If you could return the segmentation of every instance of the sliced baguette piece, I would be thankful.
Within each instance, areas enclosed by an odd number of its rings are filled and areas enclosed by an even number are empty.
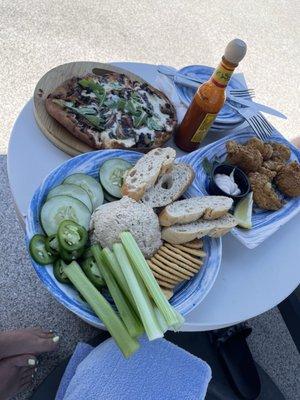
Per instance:
[[[137,201],[139,201],[143,196],[146,190],[153,186],[156,182],[159,175],[166,173],[171,168],[177,152],[172,148],[168,147],[166,148],[158,148],[152,150],[137,161],[136,165],[131,169],[128,172],[125,177],[121,190],[123,196],[127,196]]]
[[[168,172],[160,176],[157,181],[155,185],[147,190],[141,200],[144,204],[150,207],[154,208],[159,207],[163,207],[173,202],[179,198],[187,189],[193,181],[195,176],[193,168],[187,164],[182,163],[178,163],[173,165],[172,169]]]
[[[177,224],[170,227],[166,227],[162,229],[162,239],[169,243],[174,244],[183,244],[193,240],[207,235],[211,237],[218,237],[222,236],[232,229],[233,227],[237,225],[237,221],[232,215],[228,213],[220,218],[213,220],[205,220],[201,219],[197,221],[186,224]]]
[[[165,207],[159,215],[160,224],[163,226],[171,226],[175,224],[183,224],[195,221],[201,218],[207,220],[212,220],[224,216],[232,206],[233,202],[231,198],[223,196],[202,196],[200,197],[195,197],[177,201]]]

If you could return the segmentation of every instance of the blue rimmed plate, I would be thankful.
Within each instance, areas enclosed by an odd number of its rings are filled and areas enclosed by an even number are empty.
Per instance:
[[[120,157],[134,164],[143,154],[131,151],[115,150],[104,150],[82,154],[67,161],[50,173],[36,191],[30,203],[27,216],[26,229],[26,241],[28,246],[29,241],[33,235],[43,232],[40,224],[39,217],[41,208],[50,189],[60,184],[68,175],[79,172],[86,173],[98,179],[99,168],[107,159]],[[194,309],[204,298],[208,293],[214,283],[219,271],[221,260],[222,248],[220,239],[204,238],[204,249],[207,255],[204,261],[204,264],[197,275],[193,279],[178,286],[171,301],[178,311],[185,315]],[[39,278],[56,299],[65,306],[84,320],[92,325],[99,327],[103,327],[102,323],[95,315],[89,307],[81,300],[76,291],[69,286],[61,284],[54,278],[51,265],[44,267],[36,263],[32,259],[32,263]]]
[[[287,222],[300,212],[300,197],[294,198],[286,198],[286,203],[279,211],[265,211],[254,207],[252,219],[252,229],[248,230],[240,228],[235,228],[231,231],[234,236],[247,247],[252,249],[260,244]],[[186,194],[190,197],[202,195],[207,195],[208,177],[203,167],[203,159],[213,160],[217,156],[221,161],[226,159],[226,142],[230,140],[234,140],[242,144],[255,135],[249,131],[243,133],[234,133],[207,146],[202,149],[193,152],[186,156],[182,157],[183,160],[193,166],[196,174],[195,180]],[[276,132],[270,139],[270,141],[276,141],[290,147],[292,154],[290,159],[300,162],[300,152],[280,134]]]
[[[220,111],[213,125],[212,129],[217,128],[227,129],[235,127],[243,122],[245,120],[235,110],[230,107],[225,103],[224,107]],[[189,76],[198,78],[206,82],[211,76],[214,70],[214,68],[202,65],[191,65],[183,68],[178,71],[181,75],[182,74]],[[174,83],[178,94],[181,100],[184,104],[189,104],[195,95],[196,89],[185,87],[180,84],[176,83],[176,74],[174,77]],[[228,89],[245,89],[245,87],[240,80],[233,75],[228,85]]]

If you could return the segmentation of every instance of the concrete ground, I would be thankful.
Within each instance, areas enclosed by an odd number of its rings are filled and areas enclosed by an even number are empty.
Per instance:
[[[172,65],[176,67],[192,64],[216,65],[228,41],[235,37],[243,38],[248,43],[248,52],[238,71],[244,72],[250,87],[255,88],[257,100],[280,110],[288,116],[287,121],[269,117],[270,121],[289,139],[300,133],[298,66],[300,59],[299,41],[300,37],[300,4],[298,0],[280,1],[276,0],[254,1],[239,0],[229,3],[224,0],[213,2],[209,0],[171,0],[164,2],[157,0],[111,0],[93,1],[63,0],[59,1],[19,0],[14,1],[0,0],[0,91],[1,95],[0,154],[7,154],[9,135],[14,121],[24,104],[31,96],[38,79],[53,66],[70,61],[85,60],[105,62],[112,61],[136,61]],[[16,218],[6,176],[5,157],[0,158],[0,317],[0,329],[9,329],[38,324],[54,329],[63,337],[59,353],[43,357],[36,384],[61,360],[74,349],[75,344],[94,335],[95,331],[58,304],[40,284],[31,267],[24,245],[23,233]],[[249,341],[256,360],[261,363],[278,384],[288,399],[292,400],[300,398],[300,358],[283,322],[276,309],[250,321],[255,330]],[[17,398],[28,399],[29,393]]]

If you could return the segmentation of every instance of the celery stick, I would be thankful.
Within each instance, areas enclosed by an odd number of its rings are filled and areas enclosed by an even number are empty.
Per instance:
[[[147,292],[143,287],[139,285],[138,279],[132,267],[125,251],[122,244],[118,243],[113,245],[113,250],[116,257],[119,263],[123,273],[133,297],[139,313],[140,317],[149,340],[154,340],[163,337],[163,334],[160,328],[157,320],[150,300]]]
[[[125,294],[129,300],[136,313],[138,314],[138,311],[132,295],[131,293],[128,285],[121,268],[115,255],[109,248],[105,248],[102,250],[102,254],[107,264],[109,265],[113,275],[119,286]]]
[[[71,264],[63,266],[63,271],[79,292],[84,298],[94,311],[97,316],[101,319],[116,342],[125,357],[128,357],[136,351],[139,347],[138,341],[130,336],[122,321],[121,320],[107,301],[92,284],[85,275],[76,261],[73,261]]]
[[[184,318],[170,305],[161,289],[156,280],[150,268],[137,244],[135,240],[130,232],[124,232],[120,234],[120,238],[122,243],[123,244],[127,254],[137,271],[140,275],[150,294],[168,325],[174,327],[177,331],[184,322]]]
[[[177,316],[177,321],[178,321],[177,323],[172,325],[173,331],[176,332],[180,331],[180,329],[184,323],[185,321],[184,317],[173,307],[173,309],[174,309]]]
[[[159,313],[159,311],[153,302],[153,301],[150,297],[146,287],[143,281],[139,275],[139,274],[135,272],[134,267],[131,265],[139,286],[142,292],[144,297],[146,300],[153,319],[158,327],[162,330],[162,336],[166,331],[167,329],[164,330],[165,326],[163,325],[159,319],[157,312]],[[166,326],[166,321],[165,324]]]
[[[129,333],[132,337],[136,337],[140,336],[143,332],[143,327],[139,319],[134,312],[130,306],[129,302],[119,287],[112,274],[109,267],[103,258],[102,253],[98,245],[94,245],[90,248],[95,259],[100,273],[103,277],[106,283],[110,293],[114,301],[119,312],[120,316],[126,327]]]
[[[154,310],[154,311],[156,315],[156,317],[161,328],[161,329],[163,332],[164,333],[168,330],[168,326],[164,318],[158,308],[155,305]]]
[[[153,301],[149,296],[148,292],[144,283],[138,272],[136,270],[134,266],[132,266],[133,269],[135,273],[138,283],[146,297],[149,301],[152,308],[154,312],[153,318],[156,318],[157,322],[163,333],[164,333],[169,329],[175,332],[179,330],[182,324],[182,319],[183,317],[178,312],[178,311],[173,308],[178,317],[178,324],[173,326],[169,327],[165,319],[162,314],[158,308],[155,304],[153,306]]]

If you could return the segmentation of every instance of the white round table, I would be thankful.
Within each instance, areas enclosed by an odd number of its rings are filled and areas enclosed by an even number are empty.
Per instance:
[[[298,236],[300,232],[300,214],[286,224],[256,249],[250,251],[229,234],[223,240],[223,257],[220,272],[212,289],[202,303],[187,316],[183,331],[203,331],[221,328],[241,322],[264,312],[275,306],[287,297],[300,284],[300,270],[299,266],[300,252]],[[33,113],[33,103],[31,99],[24,107],[16,121],[11,134],[8,152],[8,176],[17,211],[20,218],[24,222],[29,202],[34,192],[45,176],[54,168],[71,157],[61,151],[48,141],[39,129],[35,121]],[[121,66],[141,76],[150,83],[154,83],[156,75],[156,69],[153,65],[133,63],[117,63]]]

